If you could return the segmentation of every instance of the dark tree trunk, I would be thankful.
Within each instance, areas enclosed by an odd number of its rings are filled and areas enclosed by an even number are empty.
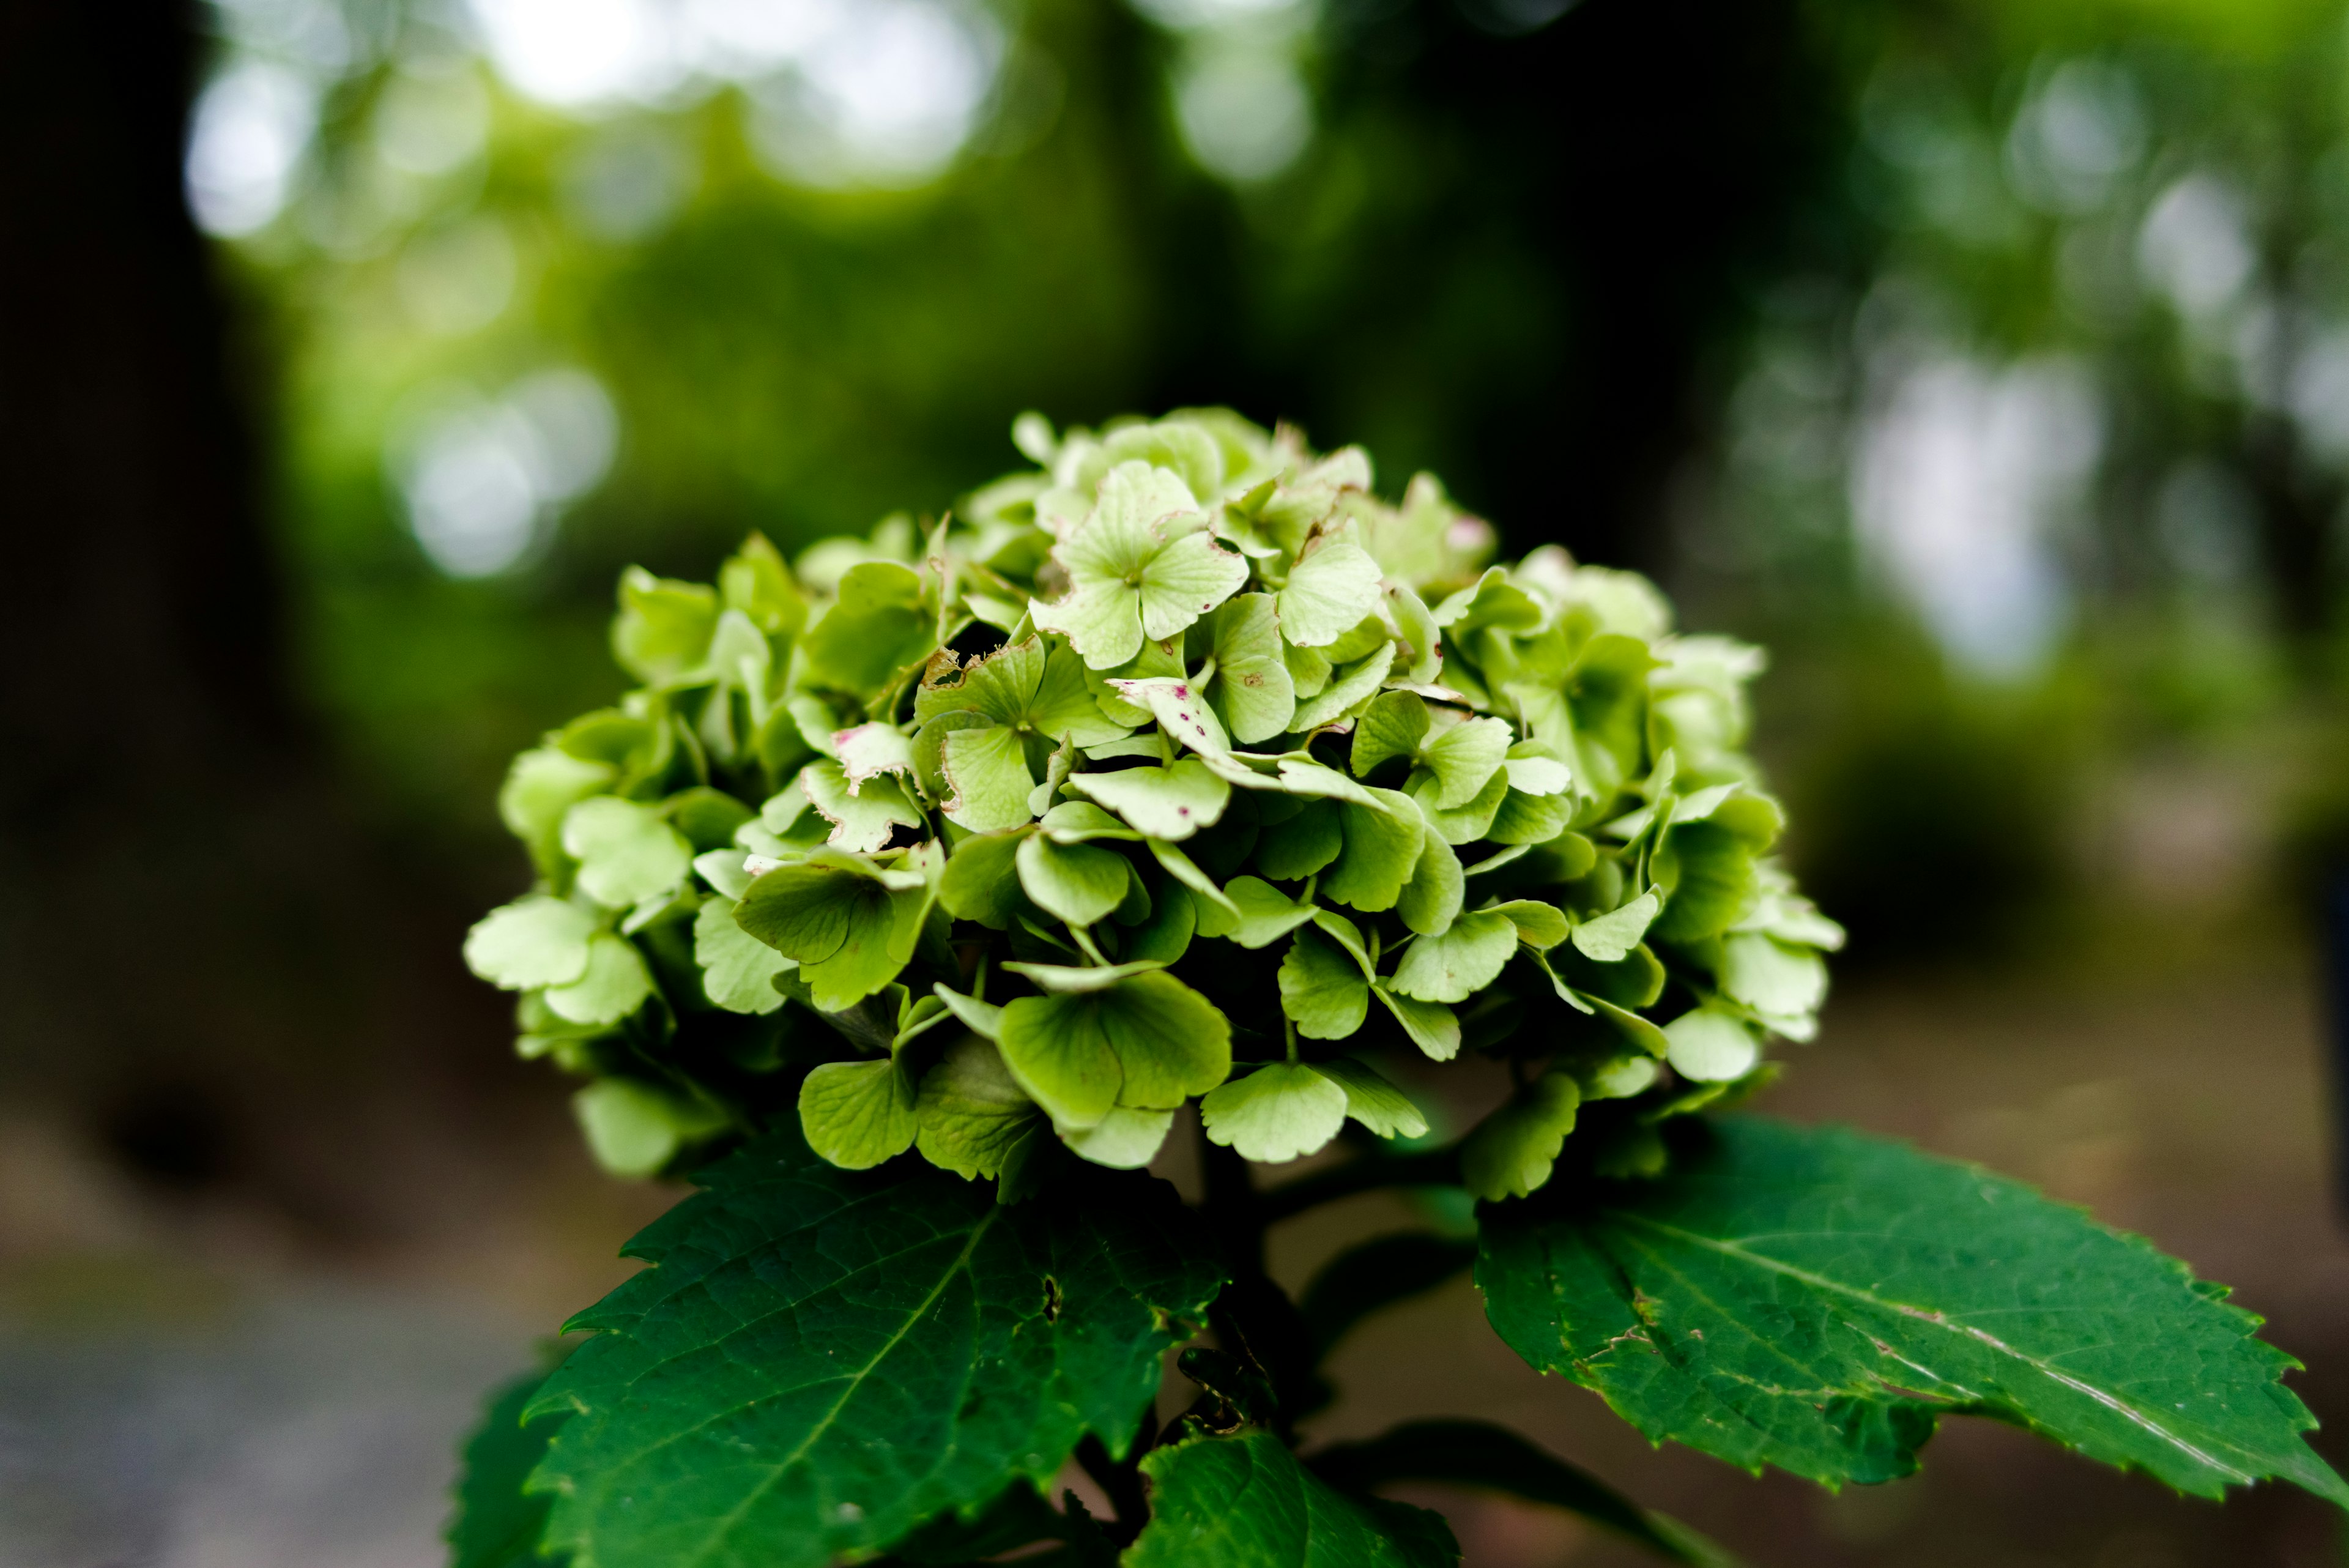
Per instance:
[[[181,191],[183,129],[202,47],[195,6],[165,1],[17,0],[0,17],[0,472],[6,485],[6,602],[0,630],[0,1093],[78,1121],[154,1177],[237,1184],[254,1197],[337,1229],[385,1215],[378,1180],[354,1146],[355,1127],[426,1121],[412,1102],[454,1063],[498,1070],[497,1002],[467,982],[453,956],[463,919],[432,879],[352,826],[289,683],[284,602],[260,509],[252,379],[239,374],[212,253],[190,220]]]

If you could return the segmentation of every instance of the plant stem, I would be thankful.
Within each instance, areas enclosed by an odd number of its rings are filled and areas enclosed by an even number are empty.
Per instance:
[[[1232,1149],[1202,1139],[1202,1167],[1206,1192],[1200,1212],[1223,1247],[1233,1276],[1210,1310],[1209,1322],[1225,1351],[1255,1366],[1271,1388],[1276,1407],[1271,1427],[1286,1439],[1291,1437],[1294,1420],[1325,1402],[1326,1395],[1315,1373],[1316,1350],[1297,1308],[1264,1268],[1264,1236],[1268,1220],[1262,1197],[1255,1189],[1248,1163]]]

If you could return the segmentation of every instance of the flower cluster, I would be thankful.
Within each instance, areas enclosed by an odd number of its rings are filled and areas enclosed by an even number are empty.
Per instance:
[[[817,544],[792,567],[754,535],[708,586],[626,574],[612,646],[641,688],[554,732],[514,762],[500,806],[537,865],[538,888],[476,925],[465,950],[476,974],[520,994],[521,1051],[593,1078],[577,1106],[598,1157],[621,1172],[660,1170],[790,1103],[823,1158],[859,1169],[907,1152],[1018,1197],[1072,1155],[1112,1168],[1146,1164],[1195,1096],[1208,1137],[1257,1161],[1296,1159],[1357,1125],[1380,1139],[1426,1136],[1423,1112],[1375,1065],[1393,1054],[1505,1055],[1520,1087],[1460,1146],[1466,1185],[1495,1199],[1541,1186],[1579,1120],[1597,1168],[1651,1169],[1663,1156],[1655,1124],[1755,1079],[1767,1037],[1808,1038],[1840,935],[1768,857],[1783,820],[1743,749],[1756,649],[1673,630],[1663,597],[1639,576],[1576,564],[1555,545],[1495,566],[1493,533],[1421,474],[1395,504],[1378,498],[1360,449],[1323,455],[1218,409],[1063,433],[1025,415],[1013,439],[1040,467],[976,492],[947,522]]]

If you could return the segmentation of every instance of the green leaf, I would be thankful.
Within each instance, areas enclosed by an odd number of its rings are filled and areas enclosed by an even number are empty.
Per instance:
[[[1426,1056],[1434,1061],[1449,1061],[1456,1055],[1462,1040],[1458,1021],[1448,1007],[1400,995],[1384,983],[1372,984],[1372,992]]]
[[[1467,1420],[1429,1420],[1408,1423],[1367,1441],[1340,1444],[1320,1450],[1309,1461],[1315,1472],[1332,1483],[1360,1492],[1400,1481],[1433,1481],[1497,1490],[1571,1511],[1616,1532],[1668,1560],[1699,1568],[1725,1568],[1733,1561],[1711,1542],[1671,1518],[1649,1512],[1597,1478],[1539,1449],[1516,1433],[1487,1423]],[[1437,1240],[1405,1236],[1387,1239],[1395,1241]]]
[[[576,981],[550,987],[541,993],[548,1008],[560,1017],[575,1023],[598,1024],[616,1023],[630,1015],[650,997],[653,988],[649,971],[636,947],[625,939],[610,933],[599,933],[589,940],[585,968]]]
[[[455,1511],[446,1532],[452,1568],[532,1568],[544,1563],[538,1553],[551,1502],[542,1496],[524,1495],[523,1483],[544,1453],[553,1433],[561,1427],[559,1416],[523,1426],[522,1412],[546,1379],[546,1372],[533,1371],[506,1383],[491,1397],[480,1425],[462,1448]]]
[[[752,883],[736,909],[736,919],[746,932],[796,961],[818,1009],[840,1012],[894,980],[909,956],[926,898],[921,877],[912,873],[881,873],[854,857],[820,849],[806,860],[768,871]]]
[[[697,914],[694,928],[695,961],[703,971],[703,990],[709,1002],[727,1011],[749,1014],[772,1013],[784,1001],[772,983],[775,976],[794,967],[794,961],[746,932],[736,920],[734,901],[719,897],[703,903]]]
[[[610,763],[577,758],[558,748],[549,747],[520,753],[512,763],[497,799],[502,822],[525,845],[542,875],[552,876],[561,857],[561,824],[572,805],[610,786],[617,772]]]
[[[1430,1127],[1423,1113],[1405,1093],[1366,1064],[1350,1058],[1340,1057],[1315,1064],[1316,1070],[1339,1084],[1347,1093],[1347,1114],[1376,1137],[1416,1138],[1427,1135]]]
[[[1284,659],[1282,630],[1271,596],[1244,593],[1229,599],[1189,630],[1187,644],[1193,659],[1213,659],[1216,670],[1205,694],[1230,735],[1242,743],[1256,743],[1288,731],[1296,707],[1296,692]]]
[[[1355,1245],[1326,1263],[1309,1282],[1299,1302],[1299,1312],[1318,1352],[1325,1355],[1350,1330],[1377,1311],[1439,1286],[1468,1268],[1476,1257],[1476,1243],[1466,1238],[1411,1231],[1382,1236]]]
[[[1553,1070],[1518,1091],[1468,1134],[1461,1147],[1462,1179],[1470,1192],[1489,1201],[1525,1196],[1547,1184],[1567,1137],[1573,1131],[1581,1097],[1578,1085],[1567,1073]]]
[[[1033,1101],[1019,1090],[991,1041],[969,1035],[950,1044],[942,1059],[922,1077],[916,1107],[916,1148],[934,1165],[968,1179],[999,1177],[1019,1143],[1043,1127],[1045,1118]]]
[[[604,1077],[580,1089],[573,1096],[573,1110],[592,1154],[605,1169],[616,1176],[641,1179],[659,1173],[684,1149],[724,1132],[730,1125],[723,1112],[712,1105],[628,1078]]]
[[[1037,783],[1027,762],[1025,743],[1018,732],[997,724],[954,729],[940,738],[939,762],[947,794],[941,809],[951,821],[974,832],[989,832],[1023,826],[1033,818],[1030,802]]]
[[[1075,774],[1068,781],[1068,787],[1109,808],[1141,833],[1164,841],[1180,841],[1220,820],[1231,797],[1231,786],[1195,758],[1184,757],[1170,768],[1143,766],[1110,772]]]
[[[1132,974],[1102,991],[1019,998],[1006,1005],[999,1042],[1006,1064],[1021,1087],[1061,1125],[1080,1128],[1099,1125],[1113,1106],[1170,1110],[1222,1083],[1230,1071],[1229,1027],[1222,1012],[1192,990],[1163,972]]]
[[[1016,855],[1026,836],[1015,833],[974,836],[952,848],[940,885],[939,899],[954,918],[972,920],[996,930],[1009,930],[1027,903],[1019,880]]]
[[[600,1568],[814,1568],[886,1547],[934,1514],[986,1504],[1007,1486],[1046,1482],[1090,1430],[1115,1455],[1124,1449],[1158,1384],[1160,1353],[1203,1314],[1222,1279],[1204,1234],[1162,1182],[1106,1177],[1007,1209],[982,1189],[916,1165],[857,1175],[822,1163],[788,1124],[697,1177],[709,1187],[653,1224],[627,1250],[651,1264],[574,1322],[595,1332],[539,1395],[533,1412],[573,1412],[533,1480],[556,1497],[546,1539]]]
[[[1245,1158],[1264,1163],[1284,1163],[1318,1151],[1334,1137],[1347,1117],[1348,1096],[1344,1086],[1309,1064],[1277,1062],[1220,1085],[1202,1099],[1199,1111],[1208,1140],[1235,1149]]]
[[[1124,1568],[1456,1568],[1460,1551],[1440,1515],[1407,1505],[1347,1495],[1316,1478],[1273,1434],[1257,1428],[1233,1438],[1204,1438],[1154,1449],[1141,1461],[1152,1486],[1153,1519],[1122,1560]]]
[[[619,588],[620,611],[612,627],[612,651],[621,666],[650,685],[660,686],[677,680],[703,663],[720,611],[717,594],[708,586],[657,577],[641,567],[631,566],[623,574]]]
[[[1279,624],[1288,639],[1300,647],[1323,647],[1332,643],[1380,607],[1381,567],[1351,538],[1326,536],[1312,545],[1292,568],[1278,596]]]
[[[1299,929],[1282,961],[1278,975],[1283,1011],[1305,1038],[1322,1040],[1344,1039],[1360,1030],[1366,1015],[1370,985],[1361,966],[1335,941],[1317,929]]]
[[[1740,1020],[1726,1012],[1703,1007],[1683,1014],[1663,1027],[1669,1062],[1682,1076],[1699,1082],[1728,1082],[1743,1076],[1758,1061],[1759,1046],[1751,1031]]]
[[[1377,807],[1345,801],[1339,806],[1344,846],[1319,886],[1322,896],[1365,912],[1377,912],[1394,908],[1405,885],[1413,878],[1422,853],[1424,819],[1410,798],[1390,790],[1372,790]]]
[[[1129,879],[1127,861],[1113,851],[1087,844],[1060,845],[1042,834],[1023,838],[1014,855],[1021,888],[1037,906],[1071,925],[1088,926],[1108,916],[1124,898]]]
[[[1095,508],[1053,552],[1071,577],[1071,592],[1057,603],[1030,605],[1034,625],[1066,635],[1090,669],[1108,670],[1133,659],[1145,640],[1172,638],[1241,588],[1249,572],[1244,559],[1217,546],[1184,482],[1168,471],[1133,461],[1114,466],[1102,482]]]
[[[2296,1363],[2252,1335],[2259,1323],[2139,1239],[2117,1233],[2007,1179],[1851,1132],[1733,1117],[1678,1153],[1661,1180],[1603,1187],[1583,1206],[1516,1205],[1485,1212],[1478,1276],[1495,1330],[1532,1364],[1594,1389],[1653,1441],[1678,1440],[1752,1470],[1770,1464],[1829,1485],[1908,1475],[1942,1412],[1977,1411],[2030,1428],[2106,1463],[2143,1469],[2177,1490],[2206,1498],[2271,1475],[2348,1504],[2349,1488],[2300,1438],[2314,1422],[2276,1377]]]
[[[470,929],[463,947],[464,961],[475,976],[508,991],[531,990],[578,981],[588,966],[590,940],[595,932],[596,919],[585,909],[544,895],[530,895],[493,910]]]
[[[1581,923],[1571,932],[1574,948],[1597,963],[1619,962],[1640,945],[1662,906],[1652,889],[1616,909]]]
[[[562,840],[564,851],[580,862],[576,883],[579,889],[606,907],[625,908],[674,888],[690,871],[693,847],[650,806],[612,796],[596,796],[573,805],[563,821]]]
[[[839,580],[836,600],[807,628],[799,640],[808,684],[863,696],[879,691],[909,667],[921,663],[936,647],[936,614],[924,607],[923,581],[913,569],[895,562],[869,561],[851,567]]]
[[[1319,872],[1336,859],[1344,846],[1339,805],[1329,800],[1308,801],[1294,816],[1262,828],[1255,853],[1256,867],[1264,877],[1274,881],[1298,880]]]
[[[1256,877],[1235,877],[1224,889],[1239,911],[1239,921],[1230,939],[1247,949],[1262,949],[1314,919],[1314,906],[1298,902]]]
[[[884,1058],[853,1063],[828,1063],[814,1067],[802,1084],[797,1102],[802,1132],[810,1147],[830,1164],[850,1170],[865,1170],[912,1147],[917,1133],[916,1090],[907,1075],[895,1059]]]
[[[807,764],[798,776],[799,785],[818,814],[833,826],[827,840],[833,847],[855,854],[871,854],[884,848],[898,826],[920,828],[924,820],[895,777],[868,778],[852,788],[842,763],[832,759],[819,759]]]
[[[1464,1002],[1493,983],[1515,951],[1518,941],[1517,928],[1507,915],[1489,910],[1463,914],[1441,935],[1417,937],[1404,952],[1390,983],[1398,993],[1423,1002],[1450,1003]]]

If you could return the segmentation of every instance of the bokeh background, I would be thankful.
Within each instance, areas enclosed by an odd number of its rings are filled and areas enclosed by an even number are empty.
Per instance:
[[[504,1005],[456,960],[465,925],[527,877],[491,805],[508,754],[615,688],[602,630],[621,566],[699,576],[752,527],[791,549],[951,500],[1015,462],[1007,428],[1028,407],[1066,422],[1208,400],[1372,449],[1386,489],[1428,467],[1519,552],[1543,542],[1657,576],[1692,625],[1768,642],[1760,746],[1793,810],[1799,871],[1854,936],[1819,1044],[1795,1050],[1775,1112],[1859,1123],[2018,1172],[2183,1255],[2270,1319],[2312,1407],[2349,1434],[2349,1259],[2335,1197],[2325,911],[2349,855],[2349,15],[2336,0],[16,0],[0,26],[0,425],[7,565],[0,648],[0,1563],[7,1568],[405,1568],[434,1563],[454,1440],[480,1389],[621,1274],[616,1244],[674,1196],[593,1173],[551,1074],[510,1060]],[[2342,1561],[2338,1521],[2294,1494],[2194,1504],[1984,1423],[1953,1423],[1919,1479],[1834,1497],[1643,1445],[1584,1394],[1536,1377],[1487,1334],[1464,1282],[1397,1313],[1344,1352],[1330,1437],[1418,1412],[1500,1417],[1766,1564],[2318,1564]],[[1478,1568],[1635,1562],[1569,1521],[1471,1493],[1438,1493]],[[1292,1282],[1344,1241],[1409,1219],[1366,1198],[1278,1242]]]

